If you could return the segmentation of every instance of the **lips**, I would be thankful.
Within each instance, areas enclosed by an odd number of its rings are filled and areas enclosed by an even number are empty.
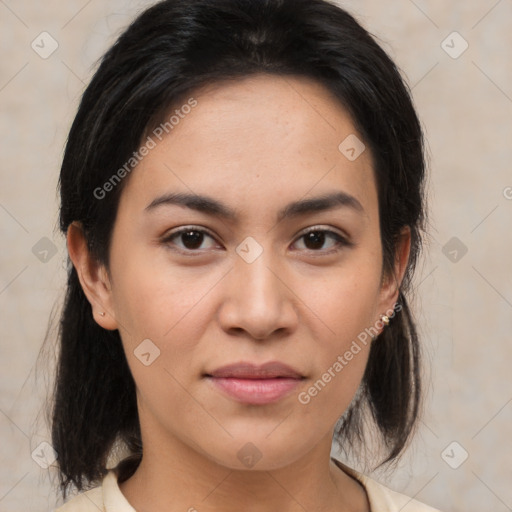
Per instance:
[[[305,377],[297,370],[283,363],[273,361],[258,366],[251,363],[241,362],[224,366],[204,375],[214,388],[226,396],[244,404],[259,405],[264,405],[277,402],[291,394]]]
[[[283,363],[276,361],[272,361],[258,366],[248,362],[243,362],[235,363],[221,367],[206,374],[206,376],[217,378],[257,379],[266,379],[283,378],[300,379],[304,378],[299,371]]]

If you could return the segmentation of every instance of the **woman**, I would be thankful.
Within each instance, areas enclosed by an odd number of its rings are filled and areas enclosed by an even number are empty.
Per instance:
[[[370,417],[382,440],[381,464],[396,462],[413,434],[421,409],[420,348],[413,319],[407,305],[408,288],[420,248],[425,213],[423,193],[425,167],[422,132],[406,86],[389,57],[347,12],[323,0],[166,0],[141,13],[106,54],[83,97],[69,135],[60,176],[61,205],[60,226],[67,239],[70,261],[67,294],[62,316],[52,433],[64,499],[71,484],[84,493],[70,500],[58,511],[216,511],[220,510],[427,511],[435,510],[389,489],[329,456],[333,439],[348,453],[368,446],[363,423]]]

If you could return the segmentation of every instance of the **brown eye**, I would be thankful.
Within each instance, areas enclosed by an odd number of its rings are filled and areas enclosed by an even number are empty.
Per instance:
[[[303,244],[305,249],[317,252],[325,252],[329,253],[338,250],[342,247],[351,245],[346,238],[335,232],[330,230],[315,228],[313,228],[301,236],[298,240],[303,240]],[[326,243],[328,243],[329,247],[325,247]],[[329,245],[329,240],[333,241]]]
[[[198,252],[202,250],[208,249],[216,246],[214,238],[210,234],[203,230],[190,227],[185,227],[174,232],[165,237],[162,241],[165,245],[175,246],[178,251],[185,252]],[[208,246],[208,240],[210,240],[210,244]]]
[[[184,246],[188,249],[198,249],[201,245],[204,238],[204,233],[197,231],[187,231],[180,234],[181,240]]]
[[[304,237],[305,246],[309,249],[318,250],[316,249],[321,249],[325,242],[326,237],[324,232],[318,231],[312,232],[307,233]]]

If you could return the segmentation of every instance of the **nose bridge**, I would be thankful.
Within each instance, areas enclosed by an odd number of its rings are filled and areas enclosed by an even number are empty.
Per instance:
[[[238,299],[242,301],[248,301],[252,306],[253,311],[276,308],[278,305],[282,291],[275,274],[271,269],[275,264],[275,259],[268,247],[264,249],[260,244],[253,239],[246,240],[238,246],[237,251],[238,257],[235,261],[235,274],[240,283],[239,290]]]
[[[221,317],[224,328],[242,328],[255,338],[263,338],[279,328],[292,328],[296,317],[287,287],[282,284],[278,271],[279,265],[276,257],[272,253],[270,248],[265,248],[254,239],[248,236],[236,249],[237,254],[234,263],[234,267],[230,273],[231,284],[223,306],[223,313]]]

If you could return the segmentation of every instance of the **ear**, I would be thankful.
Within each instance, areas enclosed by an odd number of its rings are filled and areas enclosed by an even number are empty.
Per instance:
[[[67,232],[67,247],[70,258],[77,272],[81,286],[92,308],[94,318],[97,324],[106,329],[110,330],[114,330],[118,328],[114,313],[111,285],[107,270],[104,265],[99,263],[89,252],[86,240],[82,226],[79,222],[74,222],[69,225]]]
[[[401,230],[397,244],[395,254],[395,259],[392,274],[383,276],[381,287],[380,314],[386,315],[389,312],[393,311],[399,295],[399,289],[406,271],[409,258],[411,243],[411,233],[408,225]]]

